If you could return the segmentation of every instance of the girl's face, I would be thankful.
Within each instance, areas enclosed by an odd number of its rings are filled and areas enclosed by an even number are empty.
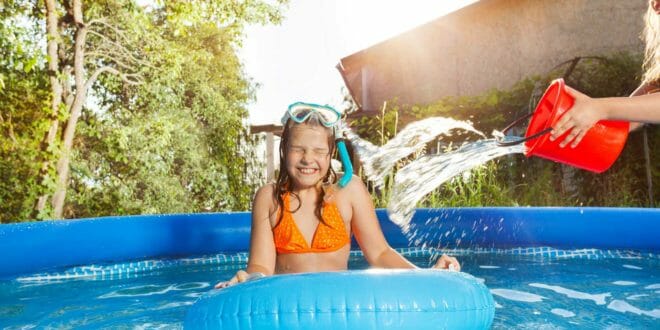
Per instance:
[[[286,149],[286,168],[288,173],[294,184],[294,188],[299,189],[313,187],[324,178],[329,169],[330,163],[330,157],[329,134],[328,129],[319,125],[297,124],[290,127],[289,143]]]

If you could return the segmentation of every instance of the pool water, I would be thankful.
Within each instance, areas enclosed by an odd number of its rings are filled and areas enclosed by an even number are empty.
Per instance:
[[[398,250],[420,267],[428,267],[440,252],[458,256],[463,270],[484,281],[493,294],[496,304],[494,329],[559,329],[582,328],[605,329],[660,329],[660,256],[648,252],[600,250],[560,250],[545,247],[537,248],[497,250],[493,249],[455,250],[404,249]],[[236,270],[244,266],[246,253],[219,255],[207,258],[149,262],[149,268],[140,263],[82,267],[50,273],[26,276],[10,281],[0,281],[0,328],[15,329],[46,328],[100,328],[161,329],[180,328],[187,309],[200,295],[210,290],[216,282],[231,277]],[[349,266],[352,270],[368,267],[359,252],[353,252]]]

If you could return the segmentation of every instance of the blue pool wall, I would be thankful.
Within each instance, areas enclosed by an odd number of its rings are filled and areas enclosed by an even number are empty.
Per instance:
[[[182,214],[129,216],[7,224],[0,226],[0,279],[14,278],[21,275],[73,266],[153,258],[175,258],[227,252],[247,251],[249,244],[250,212],[229,213]],[[506,208],[466,208],[418,209],[413,218],[410,233],[428,246],[447,248],[497,248],[547,246],[570,249],[580,248],[627,249],[646,251],[660,251],[660,209],[630,208]],[[385,210],[379,209],[377,215],[390,246],[397,248],[413,246],[399,227],[389,221]]]

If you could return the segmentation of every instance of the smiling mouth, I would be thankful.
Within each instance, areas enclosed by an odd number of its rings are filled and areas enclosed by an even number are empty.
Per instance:
[[[307,168],[300,168],[299,171],[303,174],[314,174],[319,171],[317,170],[319,169]]]

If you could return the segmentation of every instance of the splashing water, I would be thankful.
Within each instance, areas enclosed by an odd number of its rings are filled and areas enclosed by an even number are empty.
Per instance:
[[[346,135],[360,156],[363,168],[368,178],[378,186],[384,185],[384,179],[391,170],[395,163],[401,159],[424,147],[429,142],[439,135],[451,136],[450,131],[454,129],[460,129],[475,133],[485,138],[484,134],[477,130],[467,121],[458,121],[450,118],[436,117],[432,117],[409,124],[392,139],[387,142],[384,146],[378,147],[365,140],[360,139],[358,135],[347,129]]]
[[[446,181],[463,172],[468,171],[493,159],[506,155],[524,152],[524,145],[517,145],[505,147],[498,146],[495,139],[486,139],[465,144],[457,150],[448,153],[423,156],[399,170],[395,177],[395,182],[388,206],[388,212],[391,219],[405,231],[409,230],[408,226],[418,201]]]
[[[417,203],[426,195],[448,180],[457,175],[470,170],[493,159],[510,154],[524,153],[525,149],[524,145],[499,146],[495,139],[485,139],[465,144],[456,150],[442,154],[426,155],[414,160],[397,172],[388,205],[389,218],[407,233]],[[438,135],[449,135],[450,131],[458,128],[466,131],[473,132],[485,138],[484,134],[477,130],[468,122],[439,117],[434,117],[412,123],[399,133],[384,146],[379,147],[359,138],[354,132],[346,129],[346,134],[359,155],[366,175],[372,181],[378,186],[382,186],[384,177],[389,173],[396,162],[422,148]],[[493,136],[503,139],[508,139],[499,132],[494,131]]]

